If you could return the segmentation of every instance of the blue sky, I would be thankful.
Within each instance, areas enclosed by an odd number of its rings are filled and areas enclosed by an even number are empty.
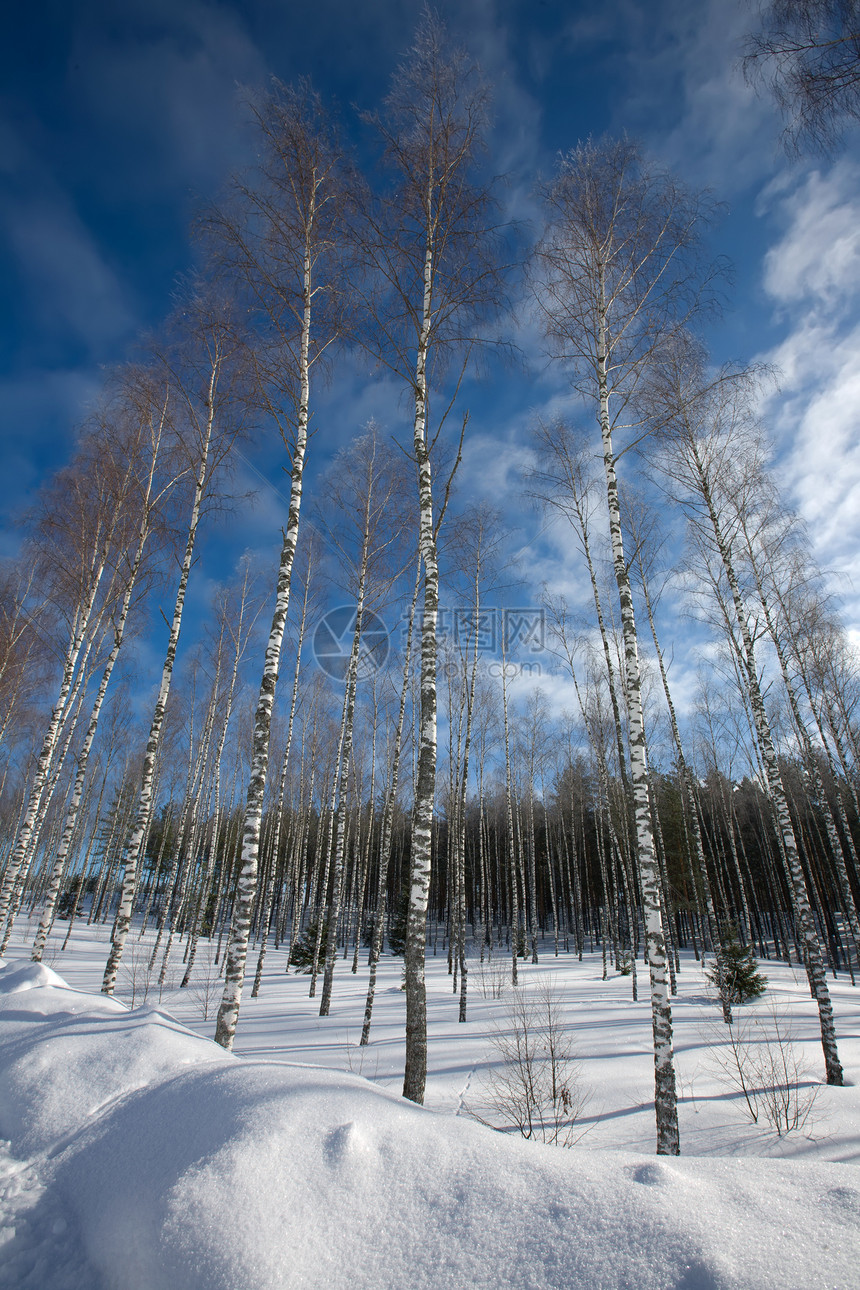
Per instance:
[[[122,359],[140,329],[155,326],[167,311],[174,279],[189,266],[188,217],[248,158],[250,144],[239,104],[239,88],[309,74],[322,92],[364,109],[376,106],[414,29],[419,7],[394,0],[216,3],[209,0],[43,0],[13,8],[0,53],[0,509],[5,553],[15,550],[15,515],[46,472],[64,461],[82,412],[99,387],[104,368]],[[611,0],[602,6],[557,0],[467,0],[438,6],[456,38],[472,49],[495,88],[492,165],[509,176],[505,200],[512,216],[539,219],[531,189],[536,175],[551,173],[556,155],[586,135],[627,130],[690,185],[710,187],[728,209],[713,236],[713,250],[733,260],[734,280],[725,317],[709,338],[715,357],[776,362],[784,373],[765,411],[778,444],[778,467],[791,500],[810,523],[814,548],[843,597],[850,627],[860,635],[860,588],[852,580],[860,536],[860,295],[860,156],[855,133],[834,161],[787,162],[778,149],[779,120],[768,101],[757,98],[736,70],[740,39],[753,17],[743,0]],[[564,378],[544,364],[523,312],[517,321],[533,364],[466,390],[472,418],[460,493],[486,496],[514,515],[532,589],[542,576],[558,587],[581,584],[563,535],[542,525],[516,502],[517,471],[528,459],[528,428],[535,415],[565,404]],[[257,472],[279,485],[277,447],[254,449],[239,481],[261,489],[259,505],[233,530],[209,541],[206,578],[217,581],[239,544],[275,555],[283,505]],[[368,380],[357,365],[341,370],[320,404],[341,442],[375,413],[394,434],[405,411],[390,383]],[[675,668],[679,688],[692,687],[694,669]]]

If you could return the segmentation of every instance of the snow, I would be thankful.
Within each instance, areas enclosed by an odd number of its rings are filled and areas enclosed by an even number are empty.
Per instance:
[[[699,965],[685,957],[674,1006],[682,1157],[655,1157],[649,1003],[631,1003],[629,977],[602,979],[600,954],[551,957],[521,967],[524,991],[554,979],[591,1097],[582,1118],[585,1135],[570,1151],[494,1131],[467,1117],[470,1108],[486,1116],[482,1082],[494,1059],[487,1026],[504,1022],[505,1000],[493,998],[496,968],[471,964],[469,1021],[461,1026],[444,956],[428,959],[429,1073],[426,1109],[401,1099],[404,1016],[400,960],[383,960],[370,1046],[358,1049],[367,973],[338,962],[331,1018],[319,1019],[306,976],[284,975],[284,953],[270,949],[259,999],[243,999],[235,1056],[210,1042],[219,989],[211,951],[204,942],[192,990],[153,989],[144,940],[119,979],[126,999],[147,1000],[133,1009],[97,994],[107,949],[105,928],[76,928],[68,949],[51,967],[27,963],[26,923],[0,973],[0,1255],[0,1286],[25,1290],[261,1290],[300,1287],[400,1290],[478,1287],[653,1290],[847,1290],[857,1286],[860,1238],[860,994],[842,977],[831,983],[847,1088],[820,1087],[810,1127],[780,1138],[745,1120],[738,1097],[717,1080],[711,1055],[725,1040]],[[799,969],[768,962],[769,998],[790,1009],[798,1050],[809,1061],[811,1086],[822,1078],[815,1009]]]

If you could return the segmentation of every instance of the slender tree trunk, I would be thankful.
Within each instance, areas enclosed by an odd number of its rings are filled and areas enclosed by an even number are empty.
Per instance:
[[[703,845],[697,805],[694,794],[691,774],[684,755],[676,713],[669,686],[663,656],[656,630],[653,608],[643,567],[640,558],[639,565],[642,590],[669,715],[672,732],[678,759],[678,770],[693,839],[698,875],[703,894],[710,947],[715,950],[719,943],[719,926],[714,906]]]
[[[768,719],[759,683],[753,641],[749,630],[744,602],[734,568],[734,562],[719,519],[708,479],[695,443],[691,443],[690,453],[697,472],[701,492],[730,589],[742,642],[744,675],[770,795],[778,825],[803,943],[804,959],[812,993],[818,1005],[822,1045],[825,1061],[827,1084],[843,1085],[843,1072],[839,1061],[832,1007],[798,850]]]
[[[268,640],[254,725],[252,762],[245,813],[240,871],[231,933],[226,958],[224,991],[217,1018],[215,1040],[228,1050],[232,1049],[243,989],[252,911],[256,891],[262,810],[268,766],[271,722],[287,615],[299,527],[305,455],[307,444],[310,386],[309,381],[311,322],[313,292],[310,232],[313,227],[314,209],[312,199],[304,251],[303,310],[299,358],[299,393],[295,448],[293,454],[288,519],[283,541],[278,574],[275,608]]]
[[[371,516],[373,500],[372,467],[368,473],[360,560],[356,614],[350,656],[347,669],[343,716],[340,738],[341,750],[341,762],[336,819],[333,885],[327,920],[326,960],[319,1016],[329,1015],[337,948],[336,932],[341,910],[346,856],[346,838],[348,779],[353,749],[353,734],[359,659],[371,537]]]
[[[210,887],[210,875],[218,860],[218,847],[220,838],[221,784],[221,765],[236,692],[239,667],[244,649],[243,627],[246,610],[249,572],[246,568],[241,595],[234,644],[233,664],[226,696],[225,708],[213,762],[212,814],[212,830],[200,886],[200,898],[193,916],[190,934],[190,944],[185,972],[179,988],[186,988],[189,984],[196,956],[202,917],[205,913]],[[217,917],[220,891],[216,891],[213,909],[213,919]],[[221,864],[221,875],[227,866],[226,855]]]
[[[215,394],[221,362],[212,363],[208,394],[206,424],[200,449],[189,524],[165,660],[144,757],[136,821],[127,849],[120,903],[115,920],[110,951],[106,965],[101,990],[107,995],[112,996],[130,925],[138,877],[138,867],[144,851],[152,813],[155,769],[170,690],[202,504],[209,479],[209,461],[215,414]]]
[[[419,506],[419,548],[424,570],[423,614],[421,624],[421,657],[418,760],[413,811],[410,864],[411,871],[405,954],[406,1019],[406,1054],[403,1097],[423,1105],[427,1066],[426,994],[425,977],[426,922],[432,867],[432,825],[435,796],[437,741],[437,627],[439,600],[439,583],[430,455],[427,440],[427,390],[426,367],[432,316],[433,242],[428,228],[424,265],[424,285],[421,332],[418,343],[414,387],[415,400],[413,442],[418,474]]]
[[[374,1001],[378,962],[381,954],[385,922],[386,896],[391,857],[393,823],[399,784],[399,774],[402,740],[410,677],[414,623],[421,576],[421,559],[419,555],[416,571],[416,577],[409,615],[398,715],[394,738],[389,785],[383,813],[379,850],[379,869],[374,930],[369,965],[369,980],[360,1046],[368,1044]]]
[[[648,772],[641,698],[641,682],[634,612],[627,563],[624,555],[620,509],[612,445],[607,374],[607,339],[605,333],[605,314],[600,312],[598,353],[599,413],[614,568],[618,590],[624,639],[630,758],[636,826],[637,848],[645,925],[646,949],[651,985],[651,1001],[655,1067],[655,1102],[658,1154],[679,1154],[679,1140],[670,997],[667,977],[665,936],[662,924],[659,879],[651,828],[648,795]]]
[[[57,697],[43,738],[41,750],[30,786],[26,806],[0,891],[0,927],[4,925],[17,881],[30,847],[31,839],[41,817],[40,812],[56,749],[68,708],[81,653],[87,632],[91,626],[98,589],[105,567],[103,557],[88,587],[86,595],[76,613],[64,661],[62,677]]]

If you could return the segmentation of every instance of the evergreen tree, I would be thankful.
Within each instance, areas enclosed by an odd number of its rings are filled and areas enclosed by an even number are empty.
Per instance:
[[[401,892],[396,909],[392,911],[389,922],[388,933],[389,948],[392,955],[401,956],[405,955],[408,920],[409,902],[409,886],[404,886]]]
[[[289,963],[306,973],[310,973],[313,966],[318,933],[320,932],[320,920],[316,917],[308,926],[305,931],[294,943],[290,953]],[[328,939],[328,930],[327,923],[323,919],[321,931],[319,956],[323,959],[327,951]]]
[[[718,991],[726,1024],[732,1024],[732,1005],[747,1003],[761,996],[767,988],[767,977],[758,972],[758,964],[749,946],[744,946],[739,942],[734,924],[724,924],[721,930],[721,944],[711,969],[706,972],[706,977]]]

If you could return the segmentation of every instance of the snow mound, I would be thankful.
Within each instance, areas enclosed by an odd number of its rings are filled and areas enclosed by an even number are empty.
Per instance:
[[[58,974],[40,964],[29,963],[0,970],[0,997],[4,1041],[0,1047],[0,1134],[11,1140],[17,1152],[29,1157],[52,1146],[121,1097],[170,1077],[190,1064],[229,1060],[223,1051],[180,1026],[173,1018],[150,1007],[130,1012],[115,1000],[71,990]]]
[[[0,1132],[18,1155],[31,1155],[42,1172],[28,1219],[30,1242],[44,1212],[46,1241],[66,1214],[90,1268],[80,1290],[291,1290],[295,1287],[367,1290],[516,1287],[520,1290],[768,1290],[854,1287],[860,1248],[860,1184],[852,1167],[799,1161],[665,1159],[622,1152],[556,1149],[507,1138],[461,1118],[432,1113],[377,1089],[360,1077],[320,1068],[232,1058],[153,1009],[111,1014],[91,995],[92,1011],[69,1013],[66,984],[32,977],[43,1018],[21,1023],[2,987],[19,969],[0,971]],[[0,1282],[49,1290],[66,1284],[56,1263],[37,1279]]]
[[[59,988],[68,988],[63,978],[49,967],[41,963],[28,962],[8,965],[2,960],[2,970],[0,970],[0,994],[12,994],[47,986]]]

